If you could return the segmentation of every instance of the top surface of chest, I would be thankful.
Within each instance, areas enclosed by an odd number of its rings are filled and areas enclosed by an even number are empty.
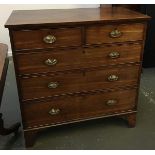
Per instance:
[[[143,21],[149,19],[150,17],[146,15],[123,8],[119,7],[110,7],[106,8],[97,8],[77,9],[68,9],[40,10],[17,10],[13,11],[5,25],[5,27],[10,28],[21,28],[26,26],[29,27],[29,26],[32,28],[38,26],[54,26],[61,25],[63,26],[68,25],[89,24],[99,23],[103,24],[109,22],[121,22],[134,21],[138,22],[139,21]]]

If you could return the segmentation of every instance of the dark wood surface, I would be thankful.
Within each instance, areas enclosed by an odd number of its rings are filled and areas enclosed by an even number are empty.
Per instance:
[[[117,87],[126,86],[136,85],[138,81],[138,75],[139,65],[131,66],[124,65],[122,66],[108,67],[82,72],[77,72],[69,74],[60,74],[53,76],[52,77],[49,73],[47,76],[42,76],[34,78],[24,78],[20,79],[20,83],[22,94],[22,96],[23,100],[30,99],[45,97],[56,95],[71,93],[76,92],[93,90],[100,89],[113,88]],[[53,89],[52,88],[48,88],[48,86],[50,82],[56,82],[58,83],[58,87]],[[118,79],[117,81],[109,81],[108,79],[110,75],[115,75],[119,78]],[[128,74],[125,72],[128,71]]]
[[[155,67],[155,63],[154,59],[155,55],[154,49],[155,50],[154,38],[155,34],[154,23],[155,25],[155,5],[149,4],[115,4],[111,6],[123,7],[133,10],[146,14],[150,16],[151,16],[151,20],[148,23],[147,34],[145,44],[144,52],[143,63],[143,67]]]
[[[4,89],[5,83],[7,72],[7,71],[9,60],[7,56],[8,48],[9,47],[5,44],[0,43],[0,107],[1,109],[1,105],[3,93]],[[13,125],[9,128],[4,128],[4,122],[2,118],[2,114],[0,112],[0,135],[6,135],[10,134],[14,132],[16,134],[18,130],[19,126],[20,128],[20,123],[17,123]]]
[[[3,93],[5,82],[7,72],[8,64],[9,61],[7,57],[8,46],[4,44],[0,43],[0,107],[1,105],[1,104]]]
[[[96,117],[104,117],[105,115],[109,115],[114,113],[117,114],[125,111],[130,110],[135,108],[136,90],[137,89],[132,89],[130,90],[121,90],[112,92],[102,93],[97,93],[92,95],[90,94],[81,96],[69,97],[63,97],[51,100],[51,101],[35,103],[28,103],[23,105],[25,115],[23,119],[26,128],[30,128],[51,125],[68,122],[74,121],[80,119],[86,119]],[[58,114],[52,115],[49,113],[51,109],[59,109],[60,111]],[[107,104],[108,100],[116,100],[116,103],[113,105],[109,105]]]
[[[144,24],[137,23],[135,24],[118,24],[99,26],[88,26],[85,31],[86,31],[86,38],[82,38],[82,27],[77,28],[55,29],[42,30],[24,31],[13,31],[14,46],[16,50],[25,49],[46,48],[75,46],[81,46],[82,44],[82,40],[84,40],[88,45],[91,44],[95,44],[108,43],[117,42],[132,41],[143,40],[143,35]],[[50,34],[56,37],[56,41],[52,44],[48,44],[43,41],[43,38],[49,35],[51,35]],[[113,31],[113,30],[117,29],[122,33],[122,37],[112,38],[109,33]]]
[[[143,40],[143,36],[144,24],[138,23],[134,24],[115,24],[111,25],[97,26],[91,26],[86,29],[86,44],[97,44],[106,43],[121,42],[132,41]],[[119,37],[113,38],[110,36],[110,32],[111,32],[116,29],[118,30],[123,34]]]
[[[81,28],[62,28],[58,29],[50,29],[42,30],[24,31],[13,31],[14,41],[15,45],[15,49],[26,49],[43,48],[56,47],[63,46],[61,47],[68,46],[81,46],[82,42],[81,32]],[[45,37],[49,35],[52,35],[56,37],[56,41],[52,44],[45,43],[43,40],[44,38]],[[69,36],[71,37],[68,37]]]
[[[9,28],[15,68],[19,96],[25,136],[26,146],[33,145],[33,138],[40,129],[50,126],[93,119],[101,117],[120,116],[125,118],[128,122],[130,126],[134,127],[136,122],[135,120],[138,100],[138,91],[140,79],[142,57],[146,30],[146,21],[151,17],[123,8],[116,7],[112,8],[108,8],[57,10],[44,10],[22,11],[14,11],[8,20],[5,26]],[[55,35],[56,41],[51,44],[46,44],[42,39],[48,35]],[[107,107],[105,104],[106,101],[115,99],[119,100],[118,105]],[[57,64],[50,66],[44,65],[47,59],[57,59]],[[60,115],[49,116],[49,112],[52,108],[60,110]],[[51,82],[58,82],[58,87],[54,89],[49,89],[47,85]],[[108,81],[107,79],[110,75],[114,75],[118,76],[118,81]],[[108,55],[112,52],[120,54],[114,59]],[[114,35],[117,31],[118,35]]]
[[[0,80],[3,79],[2,77],[3,73],[2,75],[3,72],[3,69],[5,65],[5,61],[7,57],[8,46],[4,44],[0,43]]]
[[[92,24],[102,23],[113,22],[134,21],[138,22],[141,21],[145,21],[150,18],[149,16],[123,8],[119,7],[107,7],[105,8],[97,8],[77,9],[57,9],[51,10],[53,9],[45,10],[19,10],[13,11],[11,15],[5,25],[5,27],[10,28],[15,28],[20,27],[27,28],[28,26],[32,28],[34,26],[42,26],[59,25],[70,25],[87,24],[91,23]]]
[[[94,47],[83,48],[65,49],[52,49],[48,50],[46,49],[38,51],[32,50],[26,51],[28,52],[21,51],[20,53],[16,53],[15,58],[16,56],[18,67],[18,72],[20,75],[24,74],[28,74],[48,72],[61,71],[66,70],[70,70],[73,68],[87,68],[92,67],[96,65],[101,66],[105,65],[106,66],[112,64],[117,64],[135,62],[140,62],[140,54],[142,50],[142,48],[141,43],[123,43],[121,44],[111,44]],[[50,66],[48,65],[44,62],[49,59],[56,59],[57,61],[56,65]],[[115,58],[111,58],[109,55],[114,51],[119,53],[119,57]]]

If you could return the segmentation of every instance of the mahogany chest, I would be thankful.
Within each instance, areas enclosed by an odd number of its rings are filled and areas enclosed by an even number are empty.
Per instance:
[[[53,10],[13,11],[5,25],[9,30],[18,89],[22,118],[26,146],[33,145],[35,135],[41,129],[53,126],[82,121],[113,116],[119,116],[126,119],[130,127],[134,127],[136,122],[137,103],[141,69],[142,58],[144,45],[147,21],[150,17],[124,8],[116,7],[110,8],[77,9],[63,10]]]

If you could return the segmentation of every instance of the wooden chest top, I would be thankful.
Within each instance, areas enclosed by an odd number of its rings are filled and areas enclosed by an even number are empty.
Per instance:
[[[59,26],[85,24],[92,24],[112,22],[121,22],[132,21],[136,21],[136,22],[145,20],[150,19],[150,17],[146,15],[123,8],[119,7],[110,7],[106,8],[97,8],[77,9],[61,9],[37,10],[19,10],[13,11],[5,25],[5,27],[10,28],[21,28],[26,26],[28,27],[30,26],[31,28],[37,26]]]

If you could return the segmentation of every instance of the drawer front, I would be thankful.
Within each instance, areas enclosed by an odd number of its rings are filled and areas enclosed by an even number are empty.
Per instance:
[[[106,43],[121,42],[130,41],[143,40],[143,38],[144,24],[136,23],[138,24],[126,24],[114,25],[96,26],[91,26],[86,29],[86,44],[97,44]]]
[[[81,68],[94,66],[98,66],[105,65],[122,63],[131,62],[139,62],[140,60],[140,55],[142,47],[140,44],[121,44],[123,45],[118,45],[99,47],[86,48],[84,49],[80,48],[76,49],[60,50],[56,50],[46,51],[46,50],[39,52],[35,52],[31,51],[31,53],[19,54],[16,55],[16,58],[18,69],[19,74],[42,73],[40,72],[51,72],[55,71],[72,69],[77,68]]]
[[[15,49],[29,49],[46,48],[57,47],[70,46],[80,46],[81,44],[81,28],[62,28],[60,29],[53,29],[35,30],[15,31],[11,32],[13,33],[13,40]]]
[[[87,91],[91,90],[102,89],[113,88],[125,85],[135,85],[137,84],[139,69],[139,65],[134,65],[136,66],[125,66],[109,68],[105,69],[105,68],[87,71],[85,72],[80,72],[72,73],[60,74],[53,76],[48,75],[48,76],[37,77],[29,78],[19,78],[21,87],[22,96],[23,100],[36,98],[45,97],[51,96],[56,94],[71,93],[83,91]]]
[[[110,114],[113,114],[126,111],[131,109],[132,111],[135,106],[136,93],[136,89],[131,89],[133,90],[122,90],[115,92],[100,93],[91,95],[68,97],[63,97],[44,102],[32,103],[26,103],[22,105],[23,109],[22,110],[23,114],[24,126],[25,128],[38,126],[43,125],[56,124],[73,121],[82,119],[86,119],[100,116],[99,117]]]

